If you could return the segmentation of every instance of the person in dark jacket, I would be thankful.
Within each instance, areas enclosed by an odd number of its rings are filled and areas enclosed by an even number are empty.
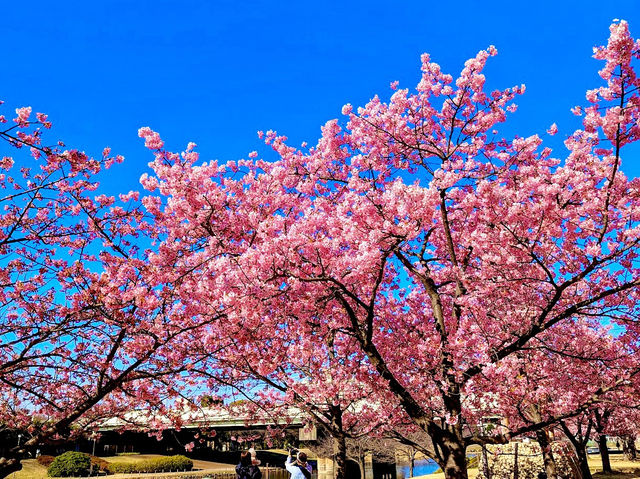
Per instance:
[[[240,462],[236,467],[237,479],[262,479],[262,473],[258,467],[259,461],[254,461],[250,452],[249,451],[245,451],[241,453]]]

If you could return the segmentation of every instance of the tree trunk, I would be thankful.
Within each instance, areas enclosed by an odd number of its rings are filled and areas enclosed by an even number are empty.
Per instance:
[[[576,453],[580,470],[582,475],[582,479],[592,479],[592,475],[588,463],[588,458],[585,447],[576,448]]]
[[[346,479],[346,469],[347,455],[346,440],[344,436],[345,435],[341,435],[337,437],[334,436],[334,445],[335,461],[336,465],[335,469],[334,474],[335,479]]]
[[[483,445],[482,448],[482,463],[483,473],[485,477],[485,479],[491,479],[490,475],[488,454],[487,453],[487,449],[485,445]]]
[[[413,477],[414,475],[415,461],[415,453],[411,453],[413,454],[410,454],[410,477]]]
[[[557,469],[556,464],[548,434],[546,430],[536,430],[536,436],[537,440],[541,447],[545,471],[548,479],[557,479]]]
[[[599,448],[603,466],[603,472],[608,473],[612,472],[610,461],[607,443],[607,435],[601,434],[598,439]]]
[[[441,443],[442,457],[438,462],[444,474],[446,479],[468,479],[466,456],[466,450],[465,445],[461,442],[448,440]]]
[[[559,421],[562,429],[566,436],[570,441],[575,451],[582,479],[592,479],[592,475],[589,468],[588,461],[588,457],[586,451],[586,445],[589,440],[593,421],[589,420],[588,425],[583,435],[582,431],[582,427],[579,423],[578,432],[575,436],[563,421]]]
[[[364,458],[362,458],[358,460],[358,464],[360,472],[360,479],[365,479],[365,474],[366,469],[365,462]]]
[[[637,458],[637,451],[635,445],[635,437],[631,436],[622,436],[622,442],[623,452],[626,459],[634,462]]]

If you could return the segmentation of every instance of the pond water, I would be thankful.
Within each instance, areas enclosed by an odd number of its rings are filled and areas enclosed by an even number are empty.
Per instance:
[[[435,472],[439,467],[433,460],[427,459],[421,460],[416,460],[414,466],[414,476],[418,476],[428,474]],[[409,477],[409,472],[410,468],[409,463],[397,463],[396,470],[397,475],[397,479],[405,479]]]

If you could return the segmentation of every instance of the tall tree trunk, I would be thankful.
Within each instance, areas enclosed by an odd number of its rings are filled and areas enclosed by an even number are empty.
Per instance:
[[[547,430],[537,430],[536,433],[536,438],[541,447],[545,471],[548,479],[557,479],[557,469],[556,464],[548,434]]]
[[[600,410],[599,408],[595,408],[593,412],[593,416],[595,420],[595,429],[598,434],[598,443],[603,466],[603,472],[608,473],[612,473],[607,443],[606,433],[605,433],[609,418],[610,418],[612,411],[611,409],[606,409]]]
[[[446,479],[468,479],[466,456],[466,449],[463,441],[445,440],[441,443],[441,457],[438,462],[444,473]]]
[[[560,421],[562,429],[566,436],[570,441],[574,449],[578,461],[578,465],[581,473],[582,479],[592,479],[592,475],[589,468],[588,461],[588,457],[586,451],[586,444],[588,443],[593,422],[589,419],[585,433],[583,435],[581,424],[578,428],[578,432],[575,436],[564,422]]]
[[[622,442],[623,452],[626,459],[634,462],[637,458],[637,451],[635,445],[635,436],[622,436]]]
[[[599,448],[603,466],[603,472],[608,473],[612,472],[609,453],[607,443],[607,436],[604,434],[600,434],[598,440]]]
[[[586,452],[586,448],[582,447],[576,449],[576,453],[578,460],[578,462],[583,479],[592,479],[592,475],[588,463],[588,457]]]
[[[413,451],[411,451],[409,455],[410,469],[410,477],[413,477],[414,475],[415,463],[415,452]]]
[[[334,436],[334,443],[335,461],[336,465],[335,469],[334,474],[335,479],[346,479],[346,467],[347,455],[346,440],[344,434],[339,436]]]

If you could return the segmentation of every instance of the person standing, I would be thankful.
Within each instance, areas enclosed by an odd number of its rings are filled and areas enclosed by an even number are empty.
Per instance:
[[[307,454],[296,449],[290,449],[285,465],[286,469],[291,475],[291,479],[311,479],[312,466],[307,462]],[[292,459],[295,454],[296,460]]]
[[[242,451],[240,459],[240,463],[236,467],[237,479],[262,479],[262,473],[258,467],[259,461],[253,459],[251,452],[247,451]]]

